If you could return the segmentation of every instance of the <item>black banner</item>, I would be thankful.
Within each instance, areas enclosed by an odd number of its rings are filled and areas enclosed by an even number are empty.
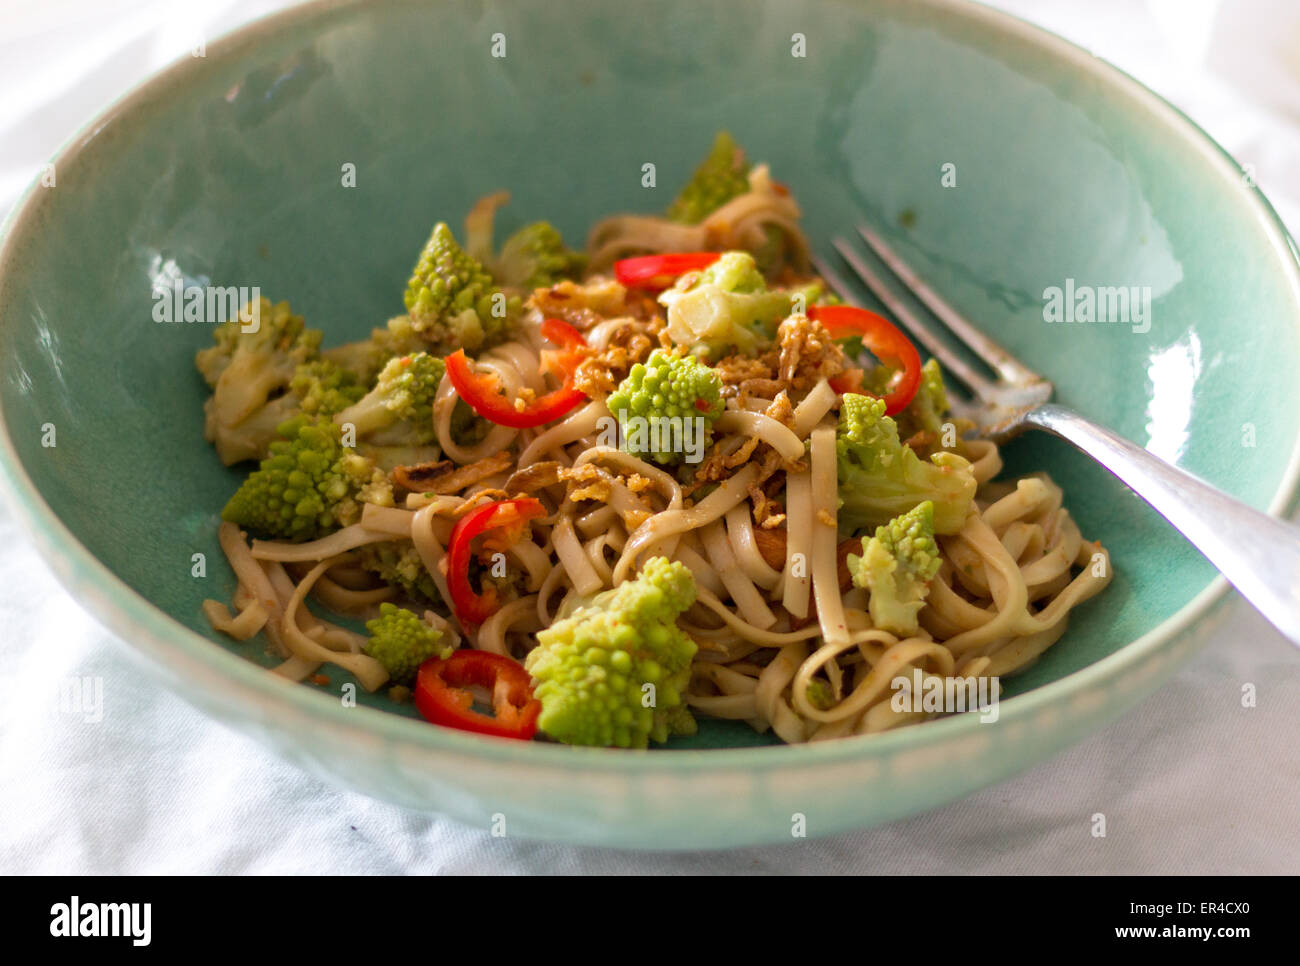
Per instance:
[[[481,889],[463,886],[460,900],[440,885],[401,879],[300,879],[291,883],[267,878],[111,879],[48,878],[9,882],[16,897],[0,911],[8,937],[24,949],[28,942],[92,953],[110,947],[131,954],[192,949],[208,956],[227,950],[247,954],[254,942],[260,953],[283,946],[299,953],[367,947],[432,918],[468,936],[489,936],[513,918],[526,936],[529,923],[568,924],[568,942],[588,943],[606,929],[616,932],[641,918],[657,935],[691,919],[708,900],[706,891],[667,885],[679,897],[672,902],[644,899],[656,886],[638,882],[619,901],[622,911],[592,916],[609,888],[568,882],[563,888],[511,887],[511,901],[481,901]],[[1028,940],[1051,942],[1056,950],[1131,949],[1136,952],[1199,946],[1229,955],[1262,939],[1272,947],[1291,936],[1294,881],[1280,878],[1082,878],[909,881],[888,884],[836,882],[825,895],[837,910],[858,906],[864,924],[876,916],[901,939],[907,934],[907,918],[915,917],[920,933],[908,945],[919,953],[932,941],[938,955],[953,955],[957,921],[963,936],[997,935],[999,947]],[[777,901],[769,886],[732,881],[727,884],[728,943],[760,943],[772,924],[805,911],[796,891]],[[925,904],[906,899],[929,895]]]

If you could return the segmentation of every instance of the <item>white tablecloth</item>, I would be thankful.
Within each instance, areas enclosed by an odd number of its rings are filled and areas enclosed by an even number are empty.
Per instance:
[[[335,873],[728,872],[1275,873],[1300,871],[1300,758],[1296,751],[1300,654],[1240,601],[1203,655],[1156,695],[1112,727],[1021,776],[930,813],[883,827],[824,840],[706,855],[635,853],[514,841],[384,804],[319,783],[142,678],[117,642],[75,606],[22,536],[7,509],[0,511],[0,873],[283,872]],[[1285,0],[1217,0],[1005,0],[999,5],[1076,40],[1170,97],[1246,163],[1293,227],[1300,220],[1300,55],[1300,20]],[[0,23],[0,207],[4,211],[60,142],[113,95],[190,47],[197,33],[210,37],[281,4],[270,0],[210,0],[185,4],[120,0],[44,0],[40,4],[9,4]],[[75,680],[102,687],[103,716],[78,710],[66,685]],[[1258,686],[1258,706],[1243,709],[1240,694],[1246,681]],[[1091,816],[1106,814],[1107,836],[1093,837]]]

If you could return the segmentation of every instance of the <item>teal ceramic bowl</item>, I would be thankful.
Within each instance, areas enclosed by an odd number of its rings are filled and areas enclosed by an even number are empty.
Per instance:
[[[376,797],[518,835],[640,847],[714,847],[790,839],[799,814],[813,836],[903,817],[1007,777],[1097,730],[1147,695],[1195,652],[1227,588],[1200,556],[1104,471],[1048,437],[1023,438],[1007,450],[1010,470],[1049,469],[1086,533],[1108,546],[1118,574],[1107,594],[1079,609],[1067,636],[1011,687],[995,724],[967,714],[883,735],[798,747],[771,746],[740,724],[706,723],[697,739],[663,751],[628,753],[501,741],[435,728],[375,702],[343,707],[338,687],[294,686],[263,671],[261,645],[230,643],[207,628],[199,602],[233,590],[215,538],[218,511],[237,482],[201,438],[203,388],[190,362],[208,328],[152,321],[152,287],[178,273],[190,282],[252,286],[291,303],[335,342],[356,337],[398,309],[405,276],[432,221],[459,220],[472,200],[498,187],[512,190],[511,219],[549,217],[572,237],[609,211],[660,209],[718,128],[726,127],[795,190],[816,241],[870,220],[959,307],[1058,385],[1060,399],[1258,507],[1287,512],[1295,495],[1300,319],[1296,254],[1281,224],[1235,163],[1178,112],[1127,77],[1063,40],[981,7],[958,2],[642,0],[632,23],[623,4],[521,2],[320,4],[259,21],[185,58],[124,98],[76,135],[55,158],[55,187],[34,186],[9,218],[0,255],[0,451],[5,487],[44,555],[75,597],[156,670],[159,683],[308,769]],[[1073,278],[1075,286],[1139,286],[1151,290],[1150,324],[1045,324],[1042,293]],[[641,187],[643,163],[654,162],[661,188]],[[192,576],[193,554],[208,556],[207,577]],[[344,164],[355,165],[356,187],[341,185]],[[493,34],[504,36],[506,57],[492,57]]]

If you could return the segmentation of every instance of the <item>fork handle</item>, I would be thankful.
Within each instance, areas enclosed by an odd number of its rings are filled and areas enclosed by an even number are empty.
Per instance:
[[[1300,645],[1300,528],[1261,512],[1231,497],[1202,480],[1159,459],[1133,443],[1062,406],[1046,404],[1025,413],[1024,422],[1065,439],[1099,462],[1180,531],[1254,607],[1294,644]]]

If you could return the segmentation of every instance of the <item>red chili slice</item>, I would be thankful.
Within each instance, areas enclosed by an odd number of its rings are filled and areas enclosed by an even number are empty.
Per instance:
[[[614,265],[616,279],[627,288],[638,288],[660,291],[671,286],[677,277],[688,272],[702,270],[717,261],[721,254],[717,252],[687,252],[643,256],[619,260]]]
[[[528,520],[546,515],[546,508],[534,497],[522,497],[485,504],[460,517],[453,528],[447,552],[447,578],[454,611],[462,625],[477,625],[482,623],[498,609],[499,602],[495,588],[489,587],[481,594],[475,591],[469,580],[469,568],[472,557],[472,541],[480,535],[493,542],[495,548],[504,549],[522,537]]]
[[[562,379],[567,386],[572,380],[579,365],[587,356],[587,342],[581,332],[569,324],[558,319],[548,318],[543,321],[540,327],[540,331],[544,338],[559,348],[554,350],[544,349],[541,353],[541,369],[543,373],[554,375]]]
[[[863,393],[862,386],[865,374],[863,369],[854,367],[845,370],[836,376],[828,380],[830,387],[838,394],[850,393]]]
[[[500,381],[494,373],[476,373],[463,350],[458,350],[445,359],[447,372],[458,395],[482,417],[494,423],[515,428],[527,428],[539,426],[562,417],[587,400],[587,395],[572,386],[573,372],[584,356],[579,350],[587,344],[579,331],[559,320],[547,319],[541,326],[542,335],[563,348],[545,363],[557,365],[564,374],[565,382],[561,388],[536,398],[520,407],[502,395]]]
[[[536,731],[542,704],[532,695],[531,678],[521,664],[507,657],[487,651],[463,649],[444,659],[432,659],[421,665],[417,674],[415,702],[420,713],[431,723],[477,733],[524,740],[532,739]],[[474,685],[491,691],[495,717],[472,710],[473,694],[467,689]]]
[[[872,311],[852,306],[810,306],[807,317],[821,323],[833,338],[845,338],[855,335],[860,336],[864,345],[883,365],[896,370],[886,394],[882,397],[886,403],[886,414],[892,416],[903,410],[916,394],[921,382],[921,360],[915,347],[902,331],[886,318]],[[851,385],[849,373],[845,373],[843,379],[837,377],[840,386]],[[832,387],[841,392],[846,391],[832,382]]]

